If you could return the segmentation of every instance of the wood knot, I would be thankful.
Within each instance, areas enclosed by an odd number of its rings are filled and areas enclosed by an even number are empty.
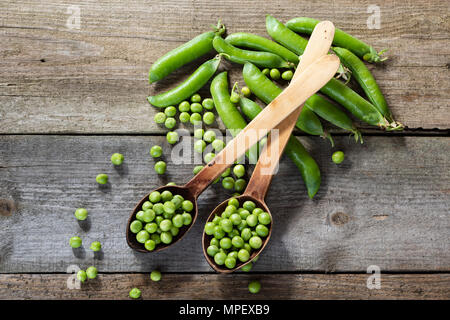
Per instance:
[[[337,212],[333,214],[332,213],[330,221],[335,225],[343,225],[350,221],[350,216],[345,213],[341,212]]]
[[[12,200],[4,199],[0,199],[0,216],[11,216],[13,212],[16,208],[15,204]]]

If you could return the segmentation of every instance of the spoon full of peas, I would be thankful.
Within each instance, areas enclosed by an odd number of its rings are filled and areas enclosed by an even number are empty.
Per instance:
[[[204,256],[213,269],[221,273],[229,273],[239,269],[248,264],[258,256],[266,246],[272,233],[272,216],[269,209],[264,200],[273,176],[276,172],[280,157],[290,138],[302,108],[301,106],[274,128],[279,131],[272,131],[268,138],[267,143],[260,156],[246,189],[242,195],[225,201],[215,208],[208,218],[203,233],[202,244]],[[326,56],[330,48],[334,35],[334,25],[328,21],[323,21],[316,26],[298,66],[293,78],[298,78],[308,65],[321,57]]]
[[[284,120],[310,97],[328,82],[334,75],[339,65],[339,59],[335,56],[330,55],[320,57],[308,66],[297,78],[292,80],[291,84],[225,146],[226,147],[196,175],[189,182],[182,186],[163,186],[147,194],[134,208],[127,223],[126,237],[128,245],[139,252],[155,252],[164,250],[182,239],[195,222],[198,214],[197,198],[208,186],[239,158],[243,156],[245,152]]]

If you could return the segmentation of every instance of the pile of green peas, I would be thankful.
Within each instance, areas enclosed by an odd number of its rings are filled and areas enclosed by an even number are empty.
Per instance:
[[[174,195],[168,189],[162,192],[154,191],[149,195],[149,199],[142,204],[141,210],[136,213],[136,219],[130,223],[130,231],[136,235],[136,240],[144,246],[146,250],[153,251],[160,244],[168,244],[172,243],[174,238],[179,234],[181,228],[190,225],[193,219],[191,213],[194,209],[194,205],[190,200],[186,200],[180,195]]]
[[[249,261],[252,254],[263,246],[264,240],[268,235],[271,224],[271,219],[270,214],[257,207],[253,201],[244,201],[241,207],[238,199],[231,197],[226,208],[220,215],[216,215],[213,219],[205,224],[204,233],[209,236],[209,245],[206,250],[208,255],[212,258],[217,265],[232,269],[239,265]],[[250,267],[243,271],[249,271]]]
[[[273,67],[273,69],[266,68],[262,70],[262,73],[267,76],[271,76],[269,77],[274,80],[279,80],[280,78],[286,81],[288,81],[292,80],[293,75],[293,71],[291,70],[287,70],[283,72],[279,72],[281,71]]]

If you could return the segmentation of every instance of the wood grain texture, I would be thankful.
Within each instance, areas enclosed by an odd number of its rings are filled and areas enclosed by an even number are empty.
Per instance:
[[[147,272],[158,266],[169,272],[203,272],[211,270],[202,256],[201,245],[201,228],[211,209],[230,196],[218,184],[209,188],[199,199],[199,219],[185,239],[169,250],[154,255],[134,253],[126,244],[124,228],[130,212],[136,202],[150,190],[169,181],[184,183],[191,177],[194,164],[174,165],[169,157],[170,149],[164,137],[128,136],[0,136],[0,273],[64,272],[69,264],[97,265],[102,272]],[[450,179],[449,168],[450,141],[446,138],[416,137],[365,137],[364,145],[356,144],[349,137],[336,138],[337,149],[344,151],[347,158],[340,166],[334,165],[330,158],[332,150],[328,142],[318,138],[301,138],[321,167],[323,183],[315,200],[309,200],[297,169],[288,159],[283,159],[278,174],[274,178],[266,200],[274,218],[274,227],[271,241],[255,267],[255,271],[318,271],[365,272],[369,265],[379,265],[382,271],[433,271],[448,272],[450,263],[449,236]],[[148,154],[149,147],[155,144],[162,144],[168,164],[168,174],[159,178],[153,170],[154,161]],[[112,167],[108,159],[114,151],[125,154],[125,165],[119,170]],[[71,235],[80,235],[84,241],[84,249],[73,251],[67,243]],[[79,206],[89,210],[89,219],[84,223],[78,223],[72,214]],[[102,171],[110,175],[110,184],[105,188],[99,188],[94,177]],[[89,249],[90,242],[96,240],[103,242],[103,253],[95,256]]]
[[[450,274],[381,274],[381,289],[368,289],[366,285],[369,275],[365,274],[239,274],[228,275],[208,274],[163,274],[162,280],[156,283],[151,281],[148,274],[101,274],[95,279],[82,284],[81,289],[67,289],[68,274],[32,274],[0,275],[0,299],[129,299],[128,294],[132,287],[138,287],[142,292],[142,299],[146,300],[171,299],[200,299],[204,300],[217,299],[274,299],[278,300],[291,299],[301,300],[326,299],[450,299]],[[247,288],[249,281],[260,280],[262,287],[260,292],[256,295],[249,293]]]
[[[207,29],[220,18],[226,23],[229,32],[249,31],[266,36],[264,20],[265,13],[271,13],[282,21],[301,15],[332,20],[337,26],[366,41],[378,49],[389,48],[390,59],[382,66],[371,67],[397,120],[412,128],[449,129],[450,82],[448,69],[450,53],[448,44],[450,27],[449,8],[445,1],[378,1],[381,11],[381,29],[368,29],[366,22],[368,17],[367,8],[373,2],[342,0],[312,2],[286,1],[253,1],[245,4],[246,10],[238,0],[220,1],[112,1],[104,2],[86,1],[81,4],[81,29],[66,28],[68,2],[54,0],[43,3],[23,1],[3,1],[0,5],[0,58],[0,133],[40,133],[47,132],[108,133],[163,133],[163,129],[154,125],[152,120],[155,110],[149,106],[145,99],[147,95],[167,89],[184,79],[200,62],[190,64],[159,83],[151,86],[147,84],[147,73],[151,64],[161,55]],[[221,67],[231,69],[231,82],[242,81],[240,66],[226,63]],[[201,92],[208,95],[208,86]]]

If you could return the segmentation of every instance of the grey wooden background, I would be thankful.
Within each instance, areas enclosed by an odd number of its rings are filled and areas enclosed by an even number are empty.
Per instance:
[[[366,29],[367,8],[373,1],[336,0],[315,2],[295,1],[106,1],[47,1],[43,3],[20,1],[1,1],[0,9],[0,298],[126,298],[130,287],[141,286],[145,297],[168,298],[252,298],[245,289],[250,278],[262,278],[261,298],[315,299],[326,298],[450,298],[449,209],[450,205],[449,142],[450,115],[449,48],[450,8],[444,1],[378,1],[381,11],[381,29]],[[337,149],[345,150],[347,160],[338,167],[331,162],[332,149],[328,142],[316,137],[300,137],[321,167],[323,179],[322,187],[314,200],[308,199],[298,171],[288,158],[283,160],[266,199],[276,220],[271,242],[251,274],[237,274],[225,277],[214,274],[202,256],[200,242],[201,228],[209,210],[228,196],[220,186],[210,187],[200,198],[200,219],[185,240],[170,250],[153,255],[137,254],[127,247],[124,236],[125,221],[134,203],[149,190],[169,181],[182,183],[190,179],[193,166],[178,166],[168,163],[168,175],[159,178],[153,171],[153,161],[148,154],[149,147],[155,143],[162,144],[167,157],[170,150],[164,139],[165,130],[151,121],[155,112],[145,100],[148,94],[169,88],[186,77],[200,62],[184,67],[159,84],[149,86],[146,80],[149,66],[162,54],[207,29],[221,17],[230,32],[249,31],[266,36],[264,18],[267,12],[284,21],[301,15],[331,20],[339,27],[369,42],[377,49],[389,48],[389,60],[383,65],[371,68],[396,118],[409,128],[402,133],[388,134],[360,123],[365,143],[359,146],[338,130],[329,128],[336,136]],[[73,264],[83,267],[96,265],[102,275],[79,290],[66,289],[67,267]],[[369,265],[378,265],[384,275],[381,290],[368,290],[366,270]],[[66,27],[67,7],[77,4],[81,10],[81,29],[72,31]],[[166,273],[163,288],[150,283],[147,273],[157,267]],[[126,159],[122,170],[114,169],[108,159],[113,152],[122,152]],[[87,207],[91,215],[86,223],[78,223],[73,217],[74,208]],[[94,177],[100,172],[109,173],[111,182],[108,188],[99,190]],[[243,84],[240,66],[225,63],[221,68],[230,70],[232,80]],[[82,236],[86,249],[72,251],[67,240],[75,234]],[[87,246],[94,239],[103,242],[103,253],[94,256]],[[227,287],[229,295],[210,288],[211,283]]]

